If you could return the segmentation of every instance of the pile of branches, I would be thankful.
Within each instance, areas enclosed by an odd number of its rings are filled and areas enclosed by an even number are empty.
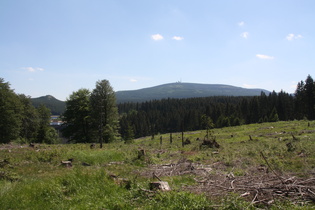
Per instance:
[[[175,164],[151,165],[150,169],[142,172],[141,175],[144,176],[151,177],[153,173],[160,177],[167,176],[189,175],[193,175],[196,181],[200,185],[188,186],[182,186],[182,189],[198,193],[204,193],[210,197],[220,197],[228,195],[230,193],[235,193],[251,202],[252,205],[271,205],[277,200],[284,200],[289,201],[295,204],[305,205],[309,203],[315,203],[315,174],[308,174],[308,178],[303,178],[292,175],[280,175],[273,170],[272,169],[269,164],[257,168],[253,171],[243,176],[235,176],[232,172],[228,173],[220,170],[215,170],[209,165],[204,165],[191,162],[192,161],[182,160]]]
[[[232,172],[226,175],[211,175],[203,180],[195,180],[201,184],[197,187],[186,187],[188,190],[198,192],[204,192],[211,197],[216,196],[221,196],[226,195],[232,192],[236,193],[250,201],[253,204],[258,204],[271,205],[276,200],[287,200],[293,203],[300,204],[315,203],[315,177],[305,179],[294,176],[289,176],[285,177],[272,174],[268,174],[252,176],[234,176]]]

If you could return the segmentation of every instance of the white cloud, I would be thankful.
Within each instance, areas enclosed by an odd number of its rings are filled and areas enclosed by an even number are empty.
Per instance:
[[[180,41],[184,39],[183,37],[177,36],[173,36],[172,38],[173,40]]]
[[[237,24],[241,27],[245,25],[245,23],[246,22],[242,21]]]
[[[299,34],[297,35],[290,33],[292,34],[288,34],[286,37],[286,38],[288,41],[292,41],[296,39],[300,39],[304,37],[303,36]]]
[[[155,34],[151,36],[152,39],[156,41],[162,40],[165,38],[161,35],[159,34]]]
[[[128,81],[133,82],[137,82],[138,80],[132,78]]]
[[[35,72],[36,71],[35,68],[31,67],[24,67],[26,68],[22,68],[30,72]]]
[[[38,68],[30,67],[24,67],[21,69],[27,70],[29,72],[43,71],[45,70],[42,68],[40,68],[36,67]]]
[[[256,57],[262,59],[269,60],[273,60],[274,58],[275,57],[271,56],[260,54],[256,54]]]
[[[44,71],[44,69],[42,68],[37,68],[38,71]]]
[[[241,37],[247,39],[249,37],[249,33],[247,32],[243,32],[241,35]]]

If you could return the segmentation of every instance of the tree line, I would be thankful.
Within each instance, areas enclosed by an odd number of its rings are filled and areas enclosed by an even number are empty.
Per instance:
[[[36,109],[32,104],[30,98],[22,94],[17,94],[10,88],[10,84],[7,82],[5,82],[3,78],[0,78],[0,143],[8,143],[14,141],[21,143],[28,143],[32,142],[37,143],[54,143],[58,142],[58,135],[55,129],[50,126],[50,117],[51,115],[50,110],[43,105],[41,105]]]
[[[300,81],[294,94],[289,94],[282,91],[278,93],[274,91],[267,95],[263,92],[258,96],[237,97],[219,96],[197,98],[152,100],[141,103],[122,103],[117,105],[115,94],[108,80],[97,81],[95,87],[92,91],[82,88],[72,93],[66,101],[66,110],[62,116],[64,123],[62,133],[71,142],[93,142],[108,143],[118,139],[129,141],[135,138],[162,133],[167,133],[205,129],[204,118],[211,122],[212,127],[218,127],[235,126],[244,124],[281,121],[306,119],[315,120],[315,83],[309,74],[305,81]],[[58,142],[58,136],[56,130],[49,126],[51,111],[43,105],[36,108],[32,105],[30,98],[22,94],[16,94],[10,87],[9,83],[0,78],[0,143],[8,143],[12,141],[17,141],[23,143],[54,143]]]

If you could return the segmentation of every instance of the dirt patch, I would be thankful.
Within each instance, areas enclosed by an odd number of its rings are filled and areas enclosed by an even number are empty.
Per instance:
[[[0,150],[10,150],[15,149],[28,147],[28,145],[13,144],[9,143],[10,144],[4,144],[0,145]]]

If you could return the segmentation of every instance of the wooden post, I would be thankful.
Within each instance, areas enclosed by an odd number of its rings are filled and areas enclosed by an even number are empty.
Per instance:
[[[182,130],[182,147],[184,147],[184,132]]]

